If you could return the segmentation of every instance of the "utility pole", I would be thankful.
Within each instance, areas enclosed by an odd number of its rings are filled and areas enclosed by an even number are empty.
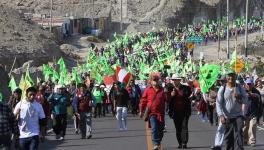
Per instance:
[[[217,31],[218,36],[217,34],[218,37],[218,59],[220,59],[220,24],[218,24]]]
[[[122,33],[123,27],[123,4],[122,6],[123,0],[120,0],[120,21],[121,19],[120,24],[120,30]]]
[[[229,0],[227,0],[227,52],[226,50],[227,55],[227,59],[231,58],[230,57],[229,54]]]
[[[53,15],[52,17],[53,13],[52,15],[53,4],[53,0],[50,0],[50,32],[52,32],[52,23],[53,19],[52,21]]]
[[[92,6],[93,4],[92,8],[92,12],[93,10],[92,15],[92,27],[93,29],[95,25],[94,21],[95,23],[94,18],[94,0],[92,0]]]
[[[220,32],[221,22],[222,21],[218,22],[217,27],[217,32],[218,36],[217,34],[218,38],[218,59],[220,59],[220,52],[221,48],[220,41],[221,40],[220,37]],[[220,20],[222,20],[222,5],[220,2],[219,8],[220,6],[219,10]]]
[[[248,8],[249,2],[250,1],[246,0],[246,15],[245,30],[245,57],[249,56],[248,55],[248,46],[247,48],[248,42]]]

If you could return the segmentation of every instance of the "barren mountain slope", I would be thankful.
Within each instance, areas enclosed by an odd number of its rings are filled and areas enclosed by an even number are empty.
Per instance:
[[[29,60],[33,60],[34,65],[39,65],[52,59],[53,56],[60,56],[61,54],[58,46],[54,39],[53,35],[46,31],[42,30],[39,26],[35,25],[28,21],[23,20],[18,12],[9,8],[5,6],[0,6],[0,64],[8,65],[6,67],[11,67],[13,61],[16,55],[17,59],[16,66],[21,66],[25,62]]]

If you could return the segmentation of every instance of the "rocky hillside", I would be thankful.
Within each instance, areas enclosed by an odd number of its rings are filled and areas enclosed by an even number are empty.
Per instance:
[[[57,57],[61,55],[58,44],[55,41],[53,35],[48,32],[43,30],[38,26],[33,24],[29,21],[23,20],[18,12],[6,6],[0,6],[0,64],[7,65],[7,68],[11,68],[13,62],[15,57],[18,58],[16,62],[15,67],[20,67],[23,63],[33,59],[33,65],[37,66],[47,62],[47,61],[52,60],[53,57]]]

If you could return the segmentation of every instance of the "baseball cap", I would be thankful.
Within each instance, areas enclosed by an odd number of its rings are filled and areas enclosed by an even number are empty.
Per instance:
[[[65,88],[65,86],[61,84],[60,84],[56,87],[59,89]]]
[[[228,75],[236,75],[236,74],[234,70],[230,70],[225,74]]]
[[[254,83],[252,78],[247,78],[245,82],[247,84],[253,84]]]

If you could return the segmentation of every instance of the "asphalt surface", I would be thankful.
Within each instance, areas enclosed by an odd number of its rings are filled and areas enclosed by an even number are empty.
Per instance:
[[[117,121],[110,114],[106,117],[100,118],[93,118],[93,137],[90,139],[81,139],[80,140],[81,136],[74,133],[74,128],[71,122],[68,126],[66,135],[65,140],[61,141],[56,141],[54,135],[54,134],[47,136],[47,140],[43,143],[40,144],[39,149],[42,150],[49,150],[53,149],[60,150],[148,150],[152,147],[150,138],[150,134],[149,130],[146,130],[146,126],[145,122],[137,117],[129,116],[128,119],[128,131],[119,131],[117,127]],[[193,114],[189,121],[189,138],[188,149],[201,150],[205,150],[210,149],[210,146],[213,145],[216,130],[217,126],[212,126],[208,123],[204,123],[200,121],[197,115]],[[177,144],[175,129],[172,120],[166,117],[167,123],[167,131],[164,136],[162,143],[162,150],[173,150],[177,149],[178,143]],[[262,127],[257,129],[257,143],[255,147],[246,146],[245,149],[248,150],[264,150],[264,127]]]

